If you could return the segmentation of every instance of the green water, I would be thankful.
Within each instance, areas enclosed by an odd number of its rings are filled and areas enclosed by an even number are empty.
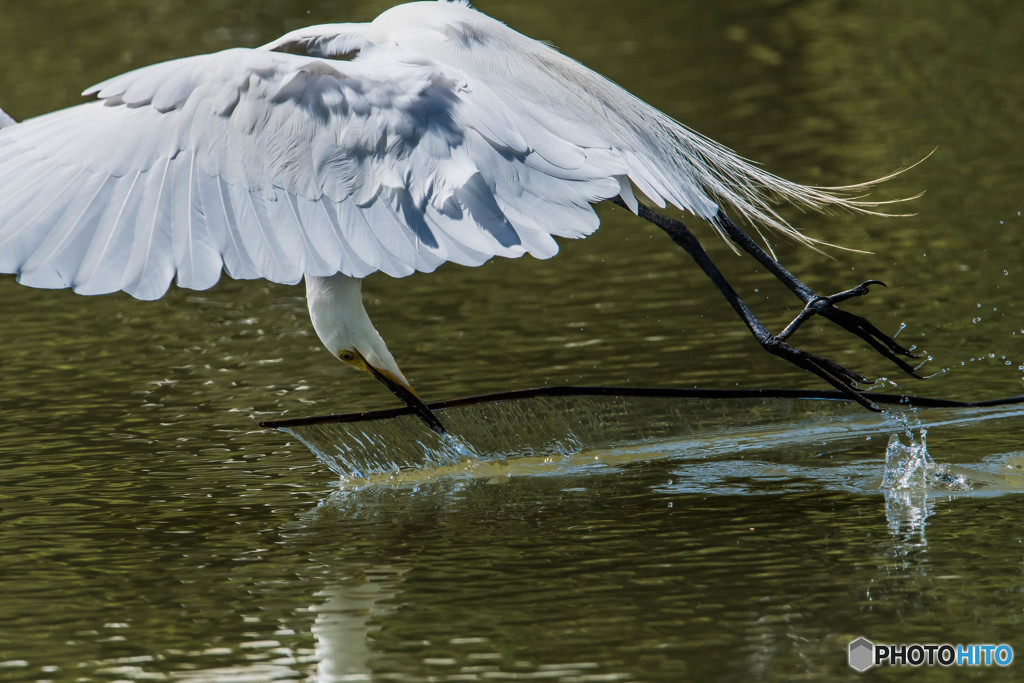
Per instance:
[[[879,642],[1009,643],[1024,657],[1024,488],[1012,483],[1024,453],[1021,415],[1014,410],[951,424],[920,414],[935,461],[970,476],[972,488],[880,492],[888,436],[905,432],[895,419],[851,432],[828,411],[783,429],[740,408],[718,417],[716,430],[680,443],[655,428],[666,412],[635,417],[636,432],[599,447],[580,442],[548,454],[392,481],[347,482],[291,435],[258,429],[259,419],[391,407],[395,402],[373,380],[348,370],[324,352],[309,325],[301,288],[227,280],[208,292],[175,291],[155,303],[26,289],[0,277],[0,679],[387,680],[756,680],[856,676],[846,665],[846,644],[859,634]],[[813,286],[831,292],[874,277],[889,284],[851,307],[927,354],[924,383],[904,378],[837,329],[810,325],[796,341],[866,373],[891,378],[879,388],[970,400],[1024,393],[1024,317],[1016,305],[1024,285],[1022,172],[1024,5],[1012,2],[633,2],[479,2],[480,8],[585,62],[691,126],[796,181],[833,185],[870,179],[934,153],[925,163],[878,191],[888,198],[925,192],[900,220],[789,214],[807,234],[873,254],[775,247],[781,260]],[[427,400],[548,384],[821,388],[817,380],[762,352],[709,284],[665,238],[618,209],[603,208],[603,230],[549,260],[496,261],[476,270],[452,266],[402,280],[372,277],[365,284],[371,316],[414,385]],[[387,2],[0,1],[0,106],[19,119],[75,103],[79,91],[107,76],[154,61],[232,46],[260,44],[301,25],[373,18]],[[796,313],[796,300],[705,231],[707,246],[748,302],[774,327]],[[930,670],[931,677],[1014,676],[1010,670]],[[523,418],[524,444],[541,424]]]

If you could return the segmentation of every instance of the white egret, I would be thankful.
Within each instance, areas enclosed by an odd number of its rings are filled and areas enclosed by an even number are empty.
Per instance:
[[[850,198],[871,184],[823,189],[797,184],[766,172],[691,130],[546,44],[528,38],[458,0],[400,4],[368,23],[328,24],[297,30],[257,49],[240,48],[160,63],[109,79],[85,91],[94,101],[18,123],[0,119],[0,272],[16,274],[21,284],[97,295],[122,290],[139,299],[159,299],[175,277],[179,287],[206,290],[220,275],[293,284],[305,278],[310,315],[318,337],[333,355],[381,380],[438,432],[444,429],[415,393],[367,315],[361,299],[361,279],[378,270],[395,277],[433,270],[446,261],[477,267],[493,256],[550,258],[559,249],[553,237],[584,237],[599,227],[592,204],[609,199],[660,226],[692,254],[767,349],[811,371],[870,406],[855,389],[862,376],[785,343],[806,316],[823,315],[855,333],[907,371],[913,372],[898,356],[910,353],[865,320],[835,308],[834,303],[865,292],[869,283],[832,297],[819,297],[780,266],[725,215],[729,206],[757,228],[770,227],[806,244],[814,243],[777,215],[770,200],[779,199],[814,209],[837,207],[869,213],[876,204]],[[655,213],[645,204],[674,207],[705,220],[772,271],[807,305],[801,315],[779,335],[771,335],[742,303],[683,224]]]

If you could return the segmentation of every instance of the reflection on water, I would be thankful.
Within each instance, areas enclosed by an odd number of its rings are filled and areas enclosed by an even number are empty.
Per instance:
[[[346,579],[338,577],[335,583],[326,587],[315,596],[319,600],[309,608],[316,615],[312,631],[316,641],[317,680],[323,681],[354,680],[372,673],[371,659],[375,656],[371,646],[375,632],[381,628],[381,620],[398,609],[394,601],[403,575],[409,569],[399,566],[380,565],[364,569],[360,574]]]
[[[927,519],[934,513],[934,500],[936,496],[969,491],[975,486],[965,474],[951,474],[948,466],[936,463],[927,450],[927,428],[920,428],[918,442],[913,431],[908,428],[906,434],[910,443],[904,444],[899,434],[893,434],[890,438],[886,450],[884,475],[880,486],[885,496],[886,518],[898,552],[902,554],[905,550],[923,548],[927,545],[926,534]]]
[[[392,491],[447,490],[450,496],[474,480],[500,485],[515,477],[584,477],[619,474],[631,466],[663,459],[677,464],[651,490],[668,495],[761,495],[833,490],[867,495],[882,493],[893,557],[904,557],[927,548],[926,526],[939,498],[1024,493],[1024,473],[1004,457],[963,458],[962,453],[944,451],[957,432],[968,433],[991,421],[1012,434],[1024,411],[1019,405],[976,409],[907,409],[874,415],[841,401],[769,399],[712,400],[620,397],[546,397],[445,409],[443,420],[459,438],[437,436],[412,416],[356,422],[328,423],[286,429],[340,477],[340,489],[322,500],[318,506],[358,516],[368,499]],[[927,448],[929,425],[944,430],[937,463]],[[885,443],[884,460],[859,458],[865,442]]]
[[[920,430],[920,443],[914,440],[914,434],[909,431],[910,443],[905,445],[897,433],[890,437],[886,450],[885,467],[881,488],[885,495],[885,505],[888,527],[899,552],[904,548],[924,548],[927,544],[925,533],[927,519],[934,510],[934,504],[930,505],[929,484],[935,480],[934,471],[937,467],[927,450],[926,441],[927,430]]]
[[[934,499],[925,488],[885,489],[885,510],[889,531],[893,538],[895,553],[905,555],[909,550],[922,549],[927,546],[926,533],[927,520],[934,512]]]
[[[915,418],[928,429],[928,451],[972,482],[968,490],[911,487],[903,499],[881,493],[887,439],[904,428],[894,419],[824,402],[688,404],[588,400],[581,403],[545,403],[539,412],[572,411],[576,447],[560,452],[558,420],[539,421],[529,405],[445,415],[465,427],[468,440],[486,444],[486,425],[495,425],[501,457],[355,479],[310,481],[305,448],[253,460],[225,455],[215,468],[188,454],[165,453],[162,470],[146,475],[149,457],[118,462],[77,453],[78,475],[50,479],[48,499],[31,502],[39,489],[30,476],[15,472],[4,492],[31,514],[0,530],[8,552],[7,630],[21,625],[24,678],[139,678],[164,672],[194,680],[393,678],[404,680],[522,678],[615,680],[830,677],[845,670],[843,654],[852,634],[893,641],[910,632],[933,634],[935,614],[949,612],[943,639],[980,639],[1004,627],[1006,611],[1024,609],[1019,579],[1020,529],[1012,504],[1020,490],[1019,411],[919,411]],[[388,452],[408,453],[430,433],[414,420],[388,431],[363,426],[363,433],[389,434]],[[60,585],[61,619],[49,619],[62,641],[38,629],[37,604]],[[522,419],[547,428],[519,455],[507,436]],[[640,440],[623,426],[644,414],[650,432]],[[904,500],[901,532],[893,534],[890,501]],[[999,581],[968,583],[980,562]],[[119,501],[115,514],[103,514],[96,494]],[[970,439],[984,425],[988,450],[974,450]],[[263,444],[283,438],[263,432]]]
[[[590,534],[602,550],[593,557],[618,557],[624,564],[603,568],[620,573],[632,589],[649,581],[665,608],[686,594],[681,610],[687,620],[702,617],[701,600],[722,600],[722,571],[765,576],[802,575],[800,594],[759,595],[746,611],[703,614],[721,627],[743,633],[743,670],[767,672],[799,642],[817,642],[821,635],[802,626],[804,616],[827,608],[843,634],[862,634],[852,605],[876,614],[902,613],[905,597],[945,592],[962,570],[949,562],[950,535],[973,534],[992,518],[976,518],[975,501],[1024,493],[1024,456],[972,453],[959,447],[983,426],[991,438],[1002,433],[1006,444],[1015,444],[1024,408],[1017,406],[969,410],[925,409],[874,415],[841,403],[808,400],[752,399],[720,401],[575,397],[481,405],[448,410],[443,418],[474,448],[471,452],[444,451],[444,444],[413,418],[320,426],[302,438],[341,477],[340,486],[308,514],[320,524],[394,524],[400,519],[415,524],[479,507],[515,500],[522,489],[559,488],[561,506],[574,496],[615,506],[622,481],[645,481],[648,492],[682,518],[649,541],[658,546],[632,550],[617,544],[617,535],[645,522],[629,513],[617,519],[614,533],[597,518],[567,524]],[[379,657],[394,657],[396,646],[417,652],[424,666],[454,675],[538,674],[526,658],[516,664],[478,623],[468,631],[447,632],[450,641],[394,642],[371,635],[369,641]],[[335,641],[351,649],[350,663],[367,657],[363,641],[348,642],[345,633],[378,633],[391,622],[394,605],[408,600],[433,552],[421,550],[416,557],[402,557],[402,585],[341,585],[332,593],[365,608],[346,610]],[[434,454],[401,470],[372,456],[377,453],[411,453],[429,441]],[[845,604],[816,583],[823,576],[835,577],[847,573],[847,590],[864,597]],[[791,536],[822,561],[780,553],[775,543]],[[939,509],[965,520],[952,528],[929,529],[929,520]],[[649,563],[677,566],[677,560],[688,568],[679,576],[659,573],[643,578]],[[590,666],[608,671],[608,662],[565,664],[564,676],[584,675]],[[486,575],[466,577],[468,589],[493,597]],[[693,594],[705,572],[714,577],[715,595]],[[609,599],[608,591],[627,590],[618,581],[594,593],[595,600]],[[829,670],[803,647],[799,652],[813,670]],[[514,591],[517,581],[504,572],[493,580]],[[842,538],[845,529],[865,543],[855,550]],[[726,514],[733,522],[712,521],[702,512]],[[341,646],[321,645],[336,661]],[[466,642],[475,643],[475,659],[466,659]],[[620,629],[641,629],[640,623],[617,622]],[[633,436],[641,424],[649,427],[645,438]],[[569,537],[554,538],[555,546],[574,543]],[[532,435],[517,449],[516,434]],[[742,594],[752,588],[746,584],[730,589]],[[698,635],[687,630],[682,636],[700,642]],[[881,515],[879,536],[871,519]],[[449,577],[454,568],[429,575]],[[693,524],[711,524],[703,533]]]
[[[953,447],[981,424],[1014,440],[1022,410],[919,411],[912,416],[877,416],[825,402],[699,402],[559,399],[562,404],[479,406],[445,414],[473,441],[478,423],[508,435],[514,425],[556,408],[588,416],[572,433],[578,448],[569,453],[542,449],[566,434],[555,430],[529,443],[520,454],[507,439],[492,458],[476,454],[459,463],[346,479],[305,517],[330,541],[343,533],[375,537],[374,548],[389,550],[366,564],[340,567],[315,604],[330,615],[331,628],[313,627],[328,667],[371,665],[374,672],[427,671],[425,675],[471,679],[512,677],[574,680],[600,670],[603,680],[634,680],[625,661],[605,656],[629,632],[632,652],[683,677],[716,677],[726,673],[774,677],[792,656],[817,677],[842,671],[842,652],[851,635],[867,632],[880,639],[915,629],[929,634],[928,605],[941,595],[950,608],[986,612],[959,583],[966,568],[949,545],[994,523],[1005,531],[1017,522],[984,514],[984,497],[1024,492],[1020,463],[1004,457],[975,457]],[[383,424],[362,425],[357,434],[387,434],[375,447],[398,451],[429,433],[413,418],[391,431]],[[619,428],[643,413],[659,434],[638,442]],[[558,647],[589,655],[570,662],[530,633],[557,634]],[[724,642],[741,655],[725,662],[701,657]],[[939,510],[951,521],[933,530],[926,523]],[[352,424],[332,436],[349,439]]]

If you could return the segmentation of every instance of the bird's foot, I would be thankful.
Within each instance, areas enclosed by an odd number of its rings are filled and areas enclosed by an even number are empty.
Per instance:
[[[916,354],[896,341],[865,318],[840,309],[835,304],[867,294],[871,285],[886,286],[883,282],[876,280],[868,280],[853,288],[828,296],[814,295],[807,300],[804,308],[776,338],[780,341],[785,341],[805,322],[815,316],[820,316],[836,324],[864,341],[881,355],[888,359],[909,375],[918,378],[922,377],[903,358],[920,358]]]
[[[788,343],[788,339],[804,322],[816,315],[831,321],[861,339],[908,374],[917,378],[922,378],[903,358],[917,358],[911,350],[901,345],[866,319],[838,308],[837,304],[867,294],[872,284],[885,285],[878,280],[869,280],[853,288],[827,296],[819,295],[790,273],[771,255],[758,245],[720,209],[714,221],[736,244],[753,257],[804,303],[804,308],[777,336],[770,333],[742,300],[707,254],[694,234],[680,221],[657,213],[641,204],[637,212],[639,216],[665,231],[674,242],[688,253],[724,296],[759,342],[768,352],[816,375],[866,408],[877,411],[878,407],[860,392],[858,385],[873,383],[863,376],[831,360],[807,352]],[[620,206],[627,206],[620,198],[613,198],[612,202]]]
[[[874,381],[833,361],[788,344],[780,335],[774,336],[769,335],[758,339],[763,348],[772,354],[816,375],[864,407],[876,412],[880,412],[880,408],[866,397],[859,389],[858,384],[870,384]]]

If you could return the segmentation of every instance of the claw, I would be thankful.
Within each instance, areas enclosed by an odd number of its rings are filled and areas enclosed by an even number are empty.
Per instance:
[[[803,310],[787,325],[785,329],[769,341],[761,343],[769,352],[813,373],[843,392],[866,408],[877,412],[881,410],[857,389],[857,384],[872,384],[872,381],[834,362],[790,345],[785,341],[805,322],[816,315],[820,316],[834,323],[862,340],[910,376],[923,378],[900,356],[913,359],[919,357],[865,318],[840,309],[835,304],[867,294],[871,285],[886,286],[884,282],[877,280],[868,280],[850,289],[827,296],[820,296],[811,292]]]
[[[899,357],[920,358],[886,334],[865,318],[836,308],[834,304],[868,293],[870,286],[874,284],[886,286],[883,282],[876,280],[868,280],[853,288],[828,296],[815,296],[806,303],[805,307],[778,336],[782,340],[788,339],[802,324],[815,315],[821,316],[860,338],[906,373],[917,378],[921,377],[913,368]]]
[[[875,412],[882,412],[879,407],[858,390],[857,384],[871,384],[873,381],[829,359],[810,353],[786,343],[775,336],[761,342],[763,347],[770,353],[804,369],[816,375],[864,407]]]
[[[868,294],[870,285],[880,285],[887,288],[887,286],[884,282],[877,280],[868,280],[848,290],[824,297],[817,297],[808,302],[808,306],[815,304],[820,301],[824,301],[831,304],[835,304],[856,297],[862,296]]]

